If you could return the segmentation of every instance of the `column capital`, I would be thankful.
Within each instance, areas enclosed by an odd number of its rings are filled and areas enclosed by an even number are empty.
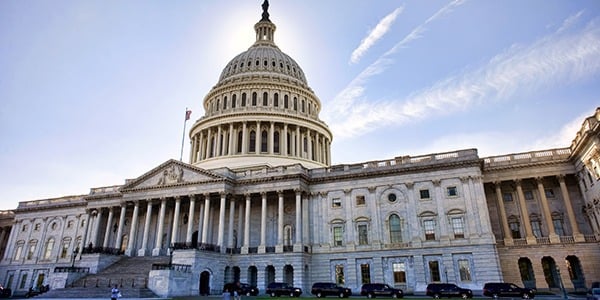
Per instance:
[[[566,179],[566,177],[567,175],[562,173],[558,175],[555,176],[558,178],[559,182],[562,181],[563,183]]]
[[[535,176],[536,183],[539,184],[543,184],[543,181],[544,177],[540,176],[536,177]]]
[[[432,185],[439,187],[441,184],[441,180],[439,179],[434,179],[430,181],[434,184]]]
[[[468,183],[471,178],[470,176],[462,176],[460,177],[459,178],[462,183]]]
[[[515,182],[516,186],[520,188],[522,185],[522,180],[524,179],[520,178],[516,178],[512,180]]]
[[[349,194],[352,192],[352,189],[345,189],[343,190],[344,194],[348,195]]]
[[[197,197],[196,194],[192,194],[188,195],[188,197],[190,200],[191,201],[195,201]]]

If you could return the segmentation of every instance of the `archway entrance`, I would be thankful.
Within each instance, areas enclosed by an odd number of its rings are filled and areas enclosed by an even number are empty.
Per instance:
[[[558,288],[559,286],[557,281],[556,264],[553,258],[551,257],[547,257],[547,256],[542,258],[542,269],[543,267],[544,276],[549,288]]]
[[[210,273],[207,271],[205,271],[200,274],[199,294],[202,296],[210,295]]]
[[[586,288],[585,284],[585,280],[582,268],[580,262],[579,258],[576,256],[567,256],[566,259],[569,275],[575,289],[584,289]]]
[[[526,257],[521,257],[518,261],[519,269],[523,285],[527,288],[535,288],[536,286],[535,278],[532,264],[530,259]]]

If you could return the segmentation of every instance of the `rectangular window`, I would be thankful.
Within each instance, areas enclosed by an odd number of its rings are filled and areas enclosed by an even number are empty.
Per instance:
[[[67,258],[68,249],[70,244],[70,243],[66,241],[64,242],[63,242],[61,251],[60,258]]]
[[[553,223],[555,230],[556,234],[560,236],[565,236],[565,234],[562,219],[553,219]]]
[[[464,282],[467,281],[471,281],[471,274],[469,261],[465,259],[459,259],[458,261],[458,265],[460,277],[460,281]]]
[[[453,232],[454,232],[454,236],[456,239],[460,238],[464,238],[464,225],[463,218],[461,217],[455,217],[451,219]]]
[[[524,198],[527,200],[534,200],[533,191],[529,190],[525,191],[524,192]]]
[[[531,223],[532,230],[535,237],[537,238],[542,237],[542,234],[540,221],[536,220],[532,220]]]
[[[509,202],[513,201],[513,198],[512,193],[503,193],[503,199],[505,202]]]
[[[342,238],[342,227],[338,226],[337,226],[333,228],[334,246],[342,246],[343,239]]]
[[[511,230],[512,238],[515,239],[520,239],[521,237],[520,230],[520,226],[518,222],[510,222],[509,225]]]
[[[34,245],[30,245],[29,248],[26,259],[29,260],[31,260],[32,259],[35,252],[35,250],[36,246]]]
[[[361,271],[361,282],[362,284],[366,284],[371,283],[370,278],[370,265],[368,264],[362,264],[360,265]]]
[[[430,278],[430,282],[440,282],[441,280],[440,276],[439,263],[438,261],[429,261],[428,266],[429,264]]]
[[[335,266],[336,278],[336,283],[340,285],[344,285],[345,283],[344,266],[342,265],[337,265]]]
[[[367,245],[368,243],[368,228],[366,224],[360,224],[359,226],[358,224],[358,229],[359,245]]]
[[[339,198],[333,198],[332,201],[332,207],[334,208],[341,207],[342,205],[341,199]]]
[[[14,260],[20,260],[21,258],[23,247],[22,245],[18,245],[15,251]]]
[[[457,187],[455,186],[449,186],[451,187],[447,187],[447,196],[450,197],[454,197],[458,196],[457,189]]]
[[[356,204],[357,206],[364,205],[365,205],[365,196],[363,195],[358,195],[360,196],[356,196]]]
[[[392,267],[393,269],[394,283],[399,284],[405,284],[406,282],[406,270],[404,262],[401,262],[397,263],[393,263]]]
[[[435,240],[435,224],[434,220],[424,220],[423,223],[425,235],[425,239],[428,240]]]
[[[547,198],[553,198],[555,197],[553,189],[549,188],[547,188],[546,190],[545,188],[545,193]]]
[[[41,227],[41,224],[40,223],[36,223],[34,226],[34,230],[37,231],[39,231]]]
[[[430,199],[430,194],[428,189],[423,189],[419,191],[420,193],[420,199]]]
[[[26,285],[27,281],[27,274],[22,274],[21,279],[19,286],[20,289],[24,289]]]

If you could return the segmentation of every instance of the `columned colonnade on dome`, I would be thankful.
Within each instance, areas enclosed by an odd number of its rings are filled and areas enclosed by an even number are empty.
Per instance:
[[[227,193],[168,197],[157,199],[137,200],[122,202],[120,206],[105,207],[86,210],[87,218],[90,222],[82,243],[96,247],[121,249],[127,256],[156,256],[166,254],[167,248],[175,244],[184,244],[189,247],[215,246],[218,252],[224,252],[232,248],[238,248],[241,254],[245,254],[250,252],[259,253],[273,252],[266,248],[274,247],[274,252],[284,252],[284,246],[293,246],[294,251],[302,251],[303,239],[302,226],[307,213],[303,212],[302,191],[288,191],[264,192],[257,194],[232,195]],[[276,198],[277,217],[273,238],[268,238],[267,231],[269,217],[267,215],[268,201]],[[284,204],[292,199],[294,204],[285,207],[294,207],[285,211],[294,214],[293,231],[295,235],[284,237],[288,232],[284,232]],[[260,212],[260,231],[251,224],[253,209]],[[242,243],[238,244],[238,236]]]

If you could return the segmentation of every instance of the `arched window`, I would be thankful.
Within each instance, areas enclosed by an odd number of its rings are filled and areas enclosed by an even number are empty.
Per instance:
[[[241,102],[242,100],[241,106],[244,107],[246,106],[246,93],[242,93],[242,98]]]
[[[389,222],[390,242],[393,243],[402,243],[402,235],[401,220],[399,216],[395,214],[391,214],[389,218]]]
[[[215,110],[218,111],[220,106],[220,100],[218,99],[217,98]]]
[[[256,133],[253,129],[250,133],[250,137],[249,152],[256,152]]]
[[[237,103],[236,102],[237,98],[235,93],[232,97],[232,108],[236,108]]]
[[[257,93],[255,92],[253,92],[252,97],[252,106],[256,106],[257,104]]]
[[[279,153],[280,151],[279,147],[280,143],[280,135],[278,131],[275,131],[274,134],[274,151],[275,153]]]
[[[287,109],[289,108],[289,97],[288,95],[284,95],[284,108]]]
[[[267,149],[268,143],[268,137],[267,139],[268,134],[266,130],[261,132],[261,152],[266,152],[269,150]]]
[[[51,238],[47,240],[44,253],[43,259],[49,259],[51,255],[54,245],[55,241],[54,238]]]
[[[274,107],[278,107],[278,93],[275,93],[274,96],[274,100],[273,105]]]
[[[305,100],[303,99],[301,103],[301,109],[303,113],[305,112],[305,108],[306,104]]]
[[[227,109],[227,103],[228,99],[226,95],[224,98],[223,105],[223,110]]]
[[[292,226],[288,224],[284,226],[284,246],[291,246],[292,244]]]
[[[296,97],[294,97],[293,100],[294,104],[293,102],[293,108],[296,112],[298,109],[298,102]]]
[[[263,101],[262,105],[264,106],[268,106],[268,94],[269,93],[265,92],[263,94]]]
[[[238,132],[237,145],[237,153],[241,153],[242,152],[243,136],[243,132],[239,131],[241,132]]]

